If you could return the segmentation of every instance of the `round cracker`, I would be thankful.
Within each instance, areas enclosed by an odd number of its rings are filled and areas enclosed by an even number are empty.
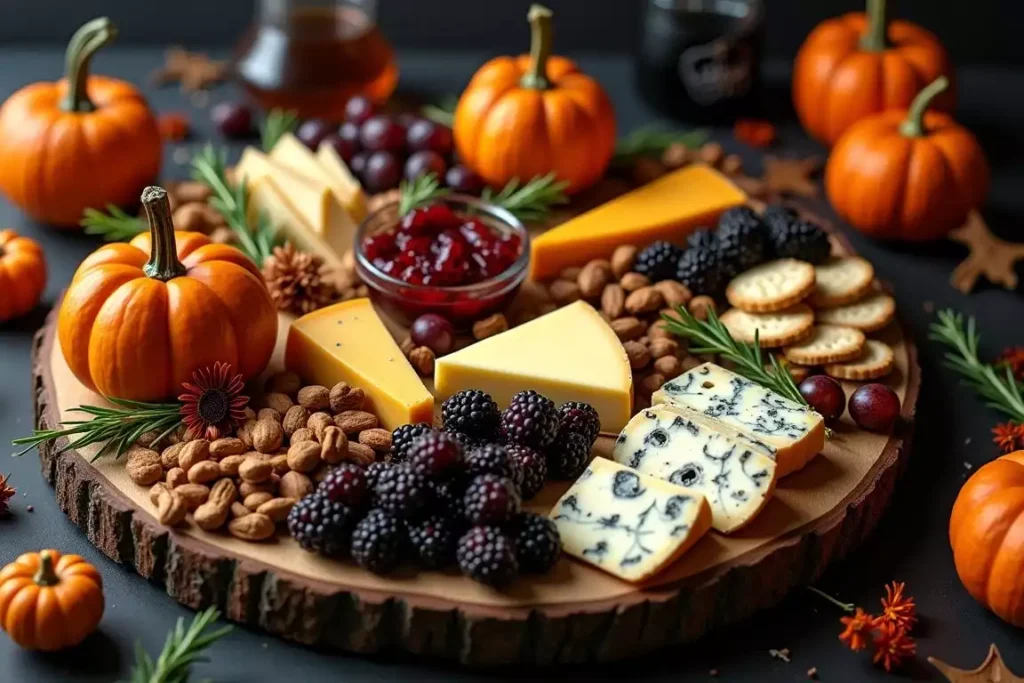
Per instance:
[[[896,307],[893,297],[883,293],[876,293],[851,304],[817,311],[817,320],[822,323],[847,326],[869,333],[885,327],[895,316]]]
[[[819,325],[815,326],[810,334],[795,345],[788,346],[783,350],[787,360],[794,364],[809,366],[850,361],[859,357],[864,349],[866,339],[864,333],[854,328],[835,325]]]
[[[831,259],[824,264],[815,267],[815,287],[810,297],[810,303],[816,308],[832,308],[852,303],[860,299],[871,290],[874,277],[874,269],[871,263],[861,257],[841,257]]]
[[[757,332],[761,348],[776,348],[795,343],[810,333],[814,325],[814,313],[807,305],[798,303],[785,310],[768,313],[750,313],[737,308],[728,309],[720,318],[732,337],[739,342],[753,343]]]
[[[758,265],[738,275],[730,281],[726,291],[726,297],[731,305],[748,312],[771,312],[783,310],[801,301],[814,291],[815,283],[815,268],[811,264],[794,259],[780,259]]]
[[[895,365],[895,354],[891,347],[884,343],[876,340],[867,340],[864,350],[861,356],[855,360],[843,363],[828,364],[823,367],[826,374],[838,379],[858,381],[881,378],[891,373]]]

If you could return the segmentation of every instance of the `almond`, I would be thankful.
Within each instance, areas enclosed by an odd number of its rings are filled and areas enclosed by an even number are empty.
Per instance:
[[[681,361],[674,355],[661,356],[654,361],[654,368],[656,372],[668,379],[673,379],[683,373]]]
[[[706,142],[700,149],[698,153],[698,158],[709,166],[716,167],[720,164],[724,156],[724,151],[721,145],[716,142]]]
[[[625,302],[625,292],[619,284],[612,283],[605,286],[601,296],[601,308],[603,312],[609,320],[615,320],[623,315]]]
[[[264,400],[264,406],[275,410],[282,415],[286,413],[294,404],[291,398],[287,394],[278,392],[273,392],[265,395]]]
[[[341,462],[344,458],[348,451],[348,437],[342,430],[335,426],[330,426],[324,429],[322,443],[320,450],[320,459],[329,464],[336,464]],[[390,444],[390,433],[388,433],[389,441]]]
[[[244,462],[239,466],[238,475],[243,481],[251,483],[261,483],[270,479],[273,472],[273,467],[269,461],[255,458],[246,458]]]
[[[677,281],[669,280],[661,280],[652,286],[662,295],[665,305],[672,308],[686,304],[694,297],[687,286]]]
[[[187,472],[197,463],[208,460],[209,456],[209,448],[210,442],[204,439],[197,439],[185,443],[178,456],[178,466]]]
[[[376,461],[376,455],[374,450],[368,446],[354,441],[349,441],[348,448],[348,454],[344,460],[364,466]]]
[[[307,422],[307,429],[310,429],[318,442],[322,437],[323,431],[326,427],[331,426],[336,424],[336,418],[325,412],[318,412],[312,414]]]
[[[375,452],[382,453],[386,453],[390,451],[392,443],[391,431],[379,428],[365,430],[359,433],[358,438],[359,443],[371,447]]]
[[[647,286],[634,291],[625,299],[625,307],[626,311],[634,315],[639,315],[654,312],[661,308],[664,302],[662,294],[654,286]]]
[[[268,492],[259,492],[248,495],[243,501],[243,505],[251,511],[255,511],[259,506],[268,501],[273,499],[273,495]]]
[[[284,434],[282,426],[279,422],[260,418],[252,432],[253,445],[257,451],[264,453],[275,453],[282,445]]]
[[[169,491],[168,487],[162,482],[158,482],[150,488],[149,495],[149,499],[152,505],[156,505],[159,496],[164,492]]]
[[[378,424],[377,418],[371,413],[363,411],[345,411],[335,416],[333,421],[336,426],[348,435],[355,434],[364,430],[376,428]]]
[[[239,455],[248,450],[247,446],[238,438],[229,437],[218,439],[210,443],[209,448],[210,460],[219,461],[228,456]]]
[[[170,469],[179,467],[179,455],[185,444],[181,443],[177,443],[169,446],[164,449],[161,454],[161,460],[162,466],[166,469]]]
[[[663,385],[666,380],[664,376],[659,373],[655,372],[643,378],[640,383],[639,389],[644,397],[649,397]]]
[[[306,386],[299,390],[297,397],[298,404],[310,412],[314,412],[327,410],[330,406],[330,390],[326,387],[319,385]]]
[[[410,335],[406,335],[400,344],[400,349],[405,357],[408,357],[411,352],[416,346],[415,342],[412,339]]]
[[[309,410],[305,407],[301,405],[295,405],[290,408],[284,416],[282,422],[282,426],[285,436],[290,437],[297,431],[305,428],[309,418]]]
[[[298,472],[290,471],[283,475],[280,482],[279,489],[281,496],[284,497],[298,500],[313,492],[314,488],[313,484],[309,477],[304,474]]]
[[[652,342],[659,339],[673,339],[673,335],[664,327],[664,320],[656,320],[648,327],[646,335]]]
[[[239,502],[233,502],[230,507],[231,517],[235,519],[252,514],[253,511],[248,508],[243,504]]]
[[[254,418],[250,418],[236,431],[236,435],[248,448],[252,448],[253,445],[252,440],[252,431],[259,422]]]
[[[429,347],[423,346],[416,346],[410,352],[408,358],[409,362],[421,377],[428,377],[433,376],[435,360],[435,354]]]
[[[344,382],[336,384],[331,390],[329,397],[330,407],[333,412],[338,413],[353,410],[360,410],[364,405],[365,395],[362,389],[355,388],[350,386]]]
[[[294,498],[280,497],[268,500],[259,506],[256,511],[269,517],[273,522],[277,523],[284,522],[287,518],[296,501]]]
[[[739,174],[743,172],[743,160],[739,155],[733,154],[728,154],[721,162],[720,170],[725,174],[730,176]]]
[[[222,477],[219,464],[209,460],[198,462],[188,470],[187,475],[189,482],[195,484],[206,484],[219,479]]]
[[[644,367],[650,362],[651,358],[650,352],[648,351],[647,347],[635,341],[625,341],[623,345],[630,363],[631,368],[636,369],[640,369]]]
[[[142,486],[150,486],[161,480],[165,476],[160,456],[157,452],[147,448],[139,447],[134,447],[128,450],[128,457],[125,467],[127,473],[133,482]]]
[[[652,357],[656,359],[676,354],[679,348],[679,344],[675,340],[664,338],[654,338],[647,344]]]
[[[287,463],[290,469],[296,472],[310,472],[316,468],[320,461],[321,457],[321,445],[315,442],[305,441],[291,445],[287,454]]]
[[[247,459],[245,455],[240,454],[238,455],[231,455],[220,460],[219,465],[221,472],[223,476],[231,477],[238,476],[239,470],[242,463]]]
[[[581,295],[579,288],[575,281],[563,279],[556,279],[549,287],[549,292],[554,302],[560,305],[565,305],[579,300]]]
[[[244,498],[253,493],[259,492],[276,493],[279,483],[274,477],[262,483],[241,482],[238,488],[239,494]]]
[[[688,309],[694,316],[697,320],[704,321],[708,319],[708,310],[717,312],[714,301],[711,297],[704,295],[697,295],[688,304]]]
[[[182,499],[177,494],[172,491],[165,491],[158,496],[157,503],[157,519],[161,525],[172,527],[178,525],[184,521],[188,511]]]
[[[662,154],[661,159],[662,163],[671,168],[678,168],[690,162],[693,158],[689,147],[683,143],[677,142],[669,145]]]
[[[167,472],[165,481],[167,488],[172,489],[188,483],[187,473],[182,468],[173,468]]]
[[[281,423],[283,418],[282,413],[273,408],[261,408],[257,415],[257,421],[266,420]]]
[[[566,280],[573,281],[577,280],[582,269],[581,267],[575,266],[571,266],[563,269],[560,273],[559,278]]]
[[[298,429],[290,435],[290,444],[292,444],[303,441],[316,441],[317,439],[312,430],[304,427],[305,428]]]
[[[687,372],[700,365],[704,362],[696,356],[688,355],[681,359],[682,372]]]
[[[601,295],[606,286],[612,279],[612,270],[609,261],[602,259],[596,259],[587,263],[580,272],[577,283],[581,296],[588,299],[592,299]]]
[[[623,275],[620,279],[620,284],[626,292],[633,292],[651,284],[649,278],[641,274],[634,272],[630,272]]]
[[[617,278],[621,278],[632,271],[638,251],[637,247],[630,245],[621,245],[614,250],[610,261],[610,265],[613,275]]]
[[[290,468],[287,461],[287,453],[275,455],[270,461],[274,474],[283,475],[290,471]]]
[[[275,527],[273,522],[266,514],[253,513],[243,517],[234,519],[228,524],[229,533],[237,538],[252,542],[256,542],[268,539],[275,534]]]
[[[301,379],[298,374],[288,371],[284,371],[275,374],[268,379],[265,386],[266,393],[279,393],[289,395],[293,395],[297,393],[302,386]]]
[[[194,510],[207,501],[210,495],[210,488],[204,485],[198,484],[185,484],[175,489],[175,493],[181,497],[189,511]]]
[[[626,317],[610,321],[610,326],[621,341],[629,341],[637,339],[642,336],[645,330],[644,324],[638,319],[634,317]]]
[[[508,322],[504,315],[500,313],[496,313],[488,317],[477,321],[472,325],[472,333],[474,338],[478,340],[482,340],[507,331],[509,327]]]

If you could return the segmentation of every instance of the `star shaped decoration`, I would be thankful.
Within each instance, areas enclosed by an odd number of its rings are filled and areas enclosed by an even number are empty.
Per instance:
[[[797,158],[783,158],[770,155],[765,155],[763,162],[763,170],[762,179],[770,193],[781,195],[792,195],[809,198],[817,197],[820,191],[818,185],[813,179],[821,170],[823,163],[821,157]]]
[[[1015,269],[1016,263],[1024,258],[1024,244],[1005,241],[995,235],[977,210],[969,214],[966,224],[950,233],[949,238],[966,246],[970,252],[967,258],[957,266],[951,277],[951,284],[962,293],[966,294],[971,292],[979,278],[983,276],[992,283],[1000,285],[1009,290],[1015,290],[1018,284],[1018,279]]]
[[[166,51],[164,65],[155,70],[151,75],[151,80],[159,85],[176,82],[180,84],[182,91],[189,92],[204,90],[215,84],[225,80],[227,73],[227,62],[212,60],[206,55],[196,52],[191,52],[179,47],[174,47]]]
[[[965,670],[954,667],[933,657],[928,657],[928,661],[943,674],[950,683],[1024,683],[1024,679],[1011,672],[1003,660],[997,647],[992,643],[987,657],[981,666],[973,670]]]

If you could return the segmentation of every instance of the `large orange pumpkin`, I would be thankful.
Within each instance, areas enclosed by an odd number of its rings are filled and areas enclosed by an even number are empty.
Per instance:
[[[0,323],[27,314],[38,304],[46,283],[47,269],[45,257],[41,247],[36,241],[18,235],[15,231],[9,229],[0,231],[0,290],[3,294],[0,298]]]
[[[94,566],[78,555],[64,555],[54,550],[43,550],[37,553],[25,553],[0,571],[0,627],[21,647],[34,650],[54,651],[79,644],[97,628],[104,611],[104,601],[101,576]]]
[[[970,595],[1007,622],[1024,628],[1024,451],[1015,451],[983,466],[969,478],[961,490],[954,504],[950,520],[949,533],[957,573]]]
[[[989,188],[989,168],[982,150],[975,137],[946,114],[927,110],[934,97],[948,85],[946,79],[941,77],[922,91],[909,110],[892,110],[871,116],[857,123],[842,136],[830,154],[825,173],[825,186],[829,199],[837,213],[858,230],[876,238],[913,241],[936,239],[963,225],[969,212],[981,204]]]
[[[140,192],[160,171],[162,147],[155,119],[139,91],[127,82],[89,74],[89,64],[96,51],[116,37],[116,29],[106,17],[88,22],[72,38],[67,47],[65,79],[31,84],[14,93],[0,108],[0,191],[34,219],[59,226],[77,226],[85,208],[135,204]]]
[[[886,20],[886,0],[867,0],[867,13],[851,13],[823,22],[811,32],[799,51],[794,63],[793,84],[794,105],[801,123],[808,133],[822,142],[831,145],[853,124],[866,116],[893,108],[907,108],[920,89],[940,76],[952,77],[952,67],[943,46],[935,35],[911,22]],[[955,103],[953,91],[949,90],[934,104],[940,109],[951,112]]]
[[[64,298],[58,318],[58,338],[68,366],[82,383],[106,396],[140,401],[155,400],[178,395],[182,383],[191,379],[194,372],[220,361],[229,364],[246,379],[264,370],[276,343],[277,315],[257,266],[235,247],[213,243],[202,233],[174,232],[166,190],[152,186],[143,192],[142,201],[150,221],[151,233],[137,236],[128,244],[106,244],[86,258],[76,272]]]
[[[454,116],[453,135],[460,159],[491,185],[502,186],[514,178],[523,181],[552,172],[568,184],[567,191],[571,193],[591,185],[603,175],[611,159],[615,145],[615,119],[612,104],[606,93],[596,81],[580,72],[574,62],[563,57],[551,56],[551,11],[534,4],[528,14],[532,32],[531,54],[516,57],[504,56],[491,59],[478,70],[459,100]]]

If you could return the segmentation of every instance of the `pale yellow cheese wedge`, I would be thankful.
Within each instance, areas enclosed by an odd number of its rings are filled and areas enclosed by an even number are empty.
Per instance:
[[[341,256],[314,231],[298,213],[296,209],[285,193],[278,187],[273,178],[264,176],[248,183],[250,223],[254,221],[259,213],[265,213],[274,227],[283,233],[284,239],[293,243],[298,249],[319,255],[324,259],[324,263],[335,271],[343,267]]]
[[[364,211],[360,210],[360,215],[356,216],[349,205],[357,202],[354,197],[363,197],[361,187],[352,175],[348,174],[349,181],[340,180],[335,167],[328,167],[309,148],[290,133],[284,133],[269,154],[270,158],[305,178],[312,184],[326,186],[330,191],[340,206],[345,209],[354,225],[363,218]],[[321,147],[334,151],[330,145],[321,145]],[[363,199],[361,208],[365,209],[365,200]]]
[[[342,203],[355,221],[360,222],[367,216],[367,198],[360,183],[334,148],[329,144],[322,142],[317,151],[316,158],[320,165],[329,175],[333,180],[336,193],[342,197]]]

